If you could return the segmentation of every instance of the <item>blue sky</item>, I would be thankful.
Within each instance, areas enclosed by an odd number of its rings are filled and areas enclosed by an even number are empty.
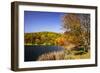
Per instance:
[[[64,13],[50,12],[45,12],[31,11],[24,11],[24,31],[25,33],[36,32],[48,31],[53,32],[59,32],[57,33],[62,32],[64,31],[60,28],[62,28],[61,24],[62,26],[62,19],[61,19]]]

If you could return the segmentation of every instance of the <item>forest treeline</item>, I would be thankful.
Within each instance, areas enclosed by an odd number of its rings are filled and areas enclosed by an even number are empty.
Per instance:
[[[25,44],[28,45],[56,45],[55,40],[56,39],[62,36],[64,34],[52,32],[37,32],[35,33],[25,33]]]

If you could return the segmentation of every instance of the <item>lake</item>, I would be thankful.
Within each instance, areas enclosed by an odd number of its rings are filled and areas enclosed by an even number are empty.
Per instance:
[[[64,50],[63,47],[59,46],[44,46],[40,45],[38,46],[29,45],[25,45],[24,48],[24,60],[25,62],[32,61],[37,61],[38,57],[46,53],[57,52],[63,51]]]

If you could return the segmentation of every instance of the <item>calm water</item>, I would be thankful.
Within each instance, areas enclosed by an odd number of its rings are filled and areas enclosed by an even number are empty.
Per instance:
[[[32,46],[28,45],[27,47],[25,44],[24,49],[24,55],[25,53],[24,57],[24,61],[36,61],[39,56],[46,53],[53,52],[55,52],[58,51],[56,52],[64,50],[62,47],[58,46]]]

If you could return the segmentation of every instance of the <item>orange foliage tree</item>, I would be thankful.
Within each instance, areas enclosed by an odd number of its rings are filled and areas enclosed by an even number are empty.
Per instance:
[[[61,46],[65,45],[66,39],[64,37],[60,37],[56,39],[55,40],[55,44]]]

